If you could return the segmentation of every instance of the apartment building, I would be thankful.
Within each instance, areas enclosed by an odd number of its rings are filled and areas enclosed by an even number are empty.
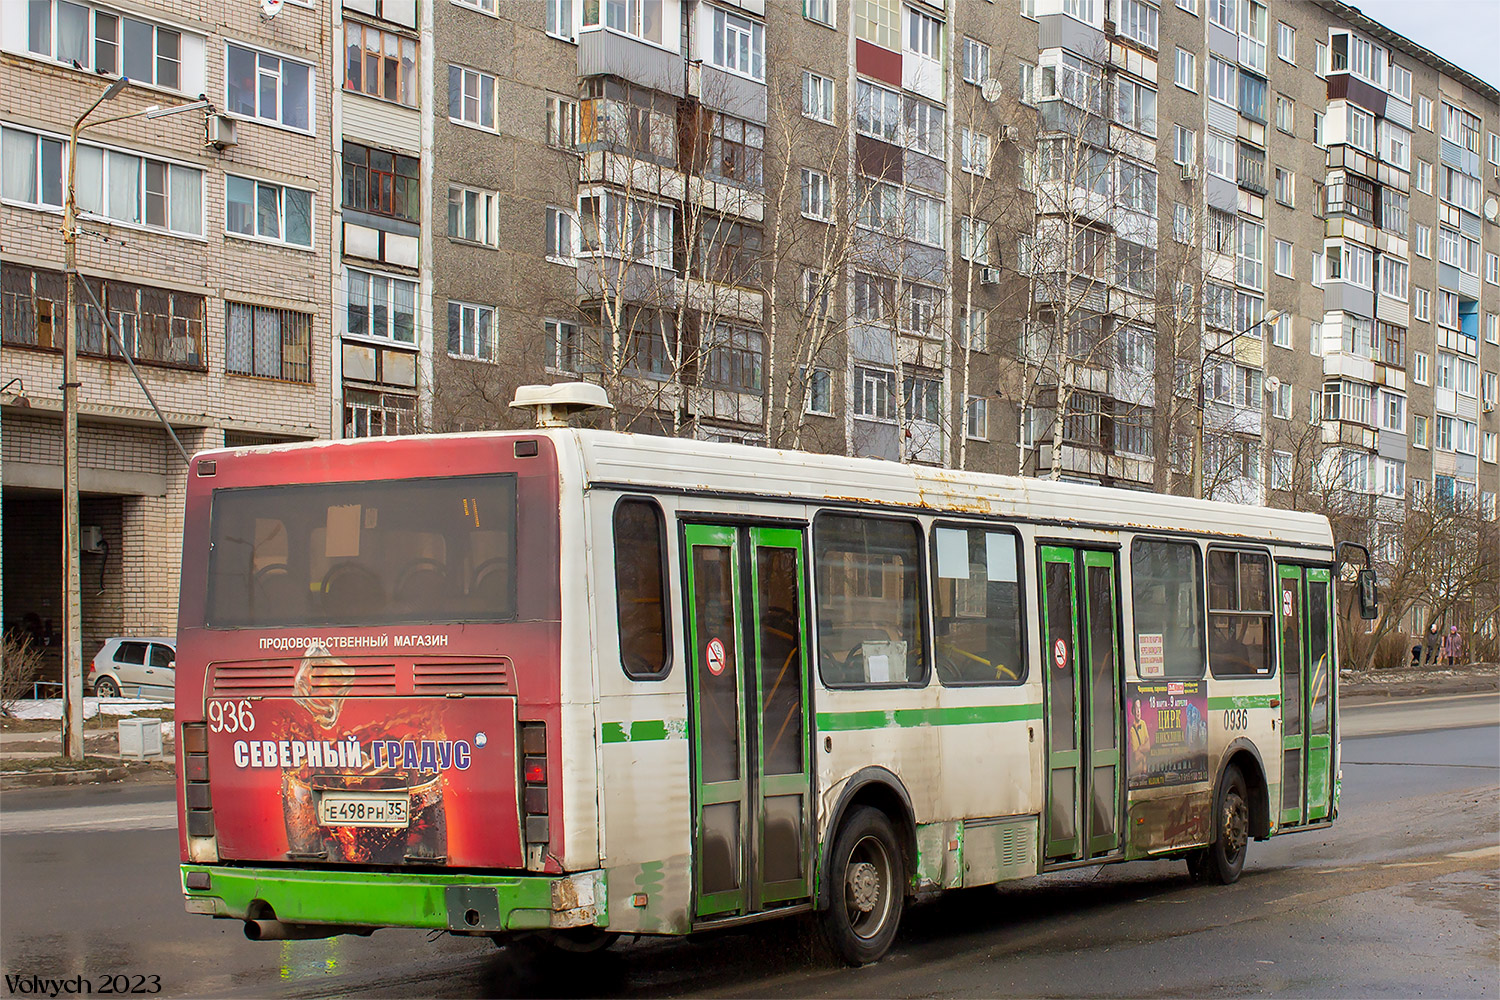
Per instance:
[[[186,465],[123,357],[126,352],[186,450],[329,436],[330,309],[331,56],[323,14],[291,3],[267,18],[259,5],[200,2],[104,4],[37,0],[0,5],[0,434],[3,438],[3,623],[43,639],[55,670],[62,629],[62,347],[68,328],[62,232],[70,130],[113,80],[124,74],[131,83],[89,115],[77,147],[77,304],[82,628],[85,658],[110,634],[174,634]]]
[[[513,426],[525,418],[507,407],[516,384],[585,377],[609,388],[617,427],[1266,502],[1291,489],[1357,494],[1393,524],[1411,498],[1469,499],[1491,517],[1499,486],[1495,381],[1500,365],[1500,104],[1494,87],[1335,0],[359,0],[236,6],[226,14],[142,1],[91,11],[95,61],[113,52],[109,23],[155,24],[153,39],[179,37],[180,84],[150,101],[205,93],[236,131],[235,146],[205,147],[201,119],[133,119],[92,132],[205,174],[201,232],[118,222],[97,211],[85,272],[147,245],[130,275],[204,297],[202,365],[152,360],[149,375],[182,392],[168,409],[176,426],[213,435],[366,435]],[[71,120],[49,121],[25,95],[58,87],[75,115],[104,63],[80,58],[72,1],[3,6],[4,19],[6,275],[57,267],[56,143]],[[213,297],[310,315],[307,376],[276,380],[241,359]],[[217,223],[222,174],[242,192],[310,191],[311,248]],[[28,420],[41,428],[58,379],[20,367],[56,365],[47,339],[6,312],[4,373],[26,375],[28,409],[5,394],[7,468]],[[140,402],[104,350],[89,359],[125,408]],[[138,409],[89,424],[155,440]],[[306,124],[290,122],[300,67],[307,67]],[[235,68],[251,67],[260,87],[236,104]],[[7,504],[39,501],[7,471]],[[52,18],[44,38],[30,11]]]

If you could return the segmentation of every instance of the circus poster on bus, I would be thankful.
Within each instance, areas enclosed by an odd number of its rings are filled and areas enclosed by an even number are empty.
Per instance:
[[[1208,781],[1207,700],[1204,682],[1200,680],[1184,681],[1158,681],[1128,684],[1127,689],[1128,776],[1130,789],[1146,789]]]

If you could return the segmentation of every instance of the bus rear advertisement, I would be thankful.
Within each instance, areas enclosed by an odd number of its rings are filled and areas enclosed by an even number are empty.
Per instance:
[[[682,934],[799,913],[815,913],[837,955],[859,964],[888,951],[910,896],[1140,858],[1182,858],[1195,876],[1226,883],[1239,878],[1251,840],[1330,824],[1338,805],[1335,547],[1327,521],[1314,515],[872,461],[551,426],[532,431],[377,439],[208,451],[192,461],[186,507],[177,663],[178,791],[182,889],[188,911],[241,922],[251,939],[307,938],[404,926],[508,941],[527,934],[579,949],[605,946],[619,934]]]

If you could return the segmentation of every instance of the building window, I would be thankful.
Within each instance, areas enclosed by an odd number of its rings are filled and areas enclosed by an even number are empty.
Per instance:
[[[1393,257],[1382,255],[1379,260],[1380,272],[1380,293],[1401,301],[1406,301],[1408,289],[1408,264]]]
[[[907,35],[907,50],[920,57],[933,61],[941,61],[943,52],[943,21],[911,7],[906,9],[908,30]]]
[[[1211,131],[1205,134],[1205,169],[1210,174],[1232,182],[1236,182],[1236,147],[1233,139]]]
[[[420,222],[421,193],[418,158],[363,146],[346,140],[343,145],[343,208],[415,223]]]
[[[225,365],[227,372],[307,383],[311,382],[310,351],[312,316],[298,312],[226,301],[226,342]]]
[[[1265,226],[1241,218],[1239,229],[1237,279],[1240,284],[1258,291],[1264,288],[1264,248]]]
[[[818,320],[825,320],[830,314],[832,299],[833,282],[831,273],[810,268],[803,268],[802,304],[807,314]]]
[[[706,216],[700,223],[694,260],[698,268],[698,276],[719,284],[746,287],[758,286],[761,279],[764,256],[762,252],[762,232],[759,228],[724,217]]]
[[[1420,158],[1416,160],[1415,183],[1418,190],[1426,194],[1432,194],[1432,164]]]
[[[936,424],[940,421],[941,403],[940,396],[941,386],[940,380],[912,375],[907,375],[904,380],[903,402],[906,421]]]
[[[856,37],[888,50],[899,52],[901,48],[899,20],[901,8],[900,0],[854,0],[855,33]]]
[[[416,313],[417,283],[382,273],[364,271],[348,268],[346,277],[347,299],[345,332],[351,336],[389,341],[407,345],[416,345]]]
[[[803,0],[803,13],[805,18],[830,27],[834,26],[835,7],[834,0]]]
[[[576,41],[573,12],[574,0],[547,0],[546,19],[546,34],[569,42]]]
[[[1295,64],[1295,29],[1283,22],[1278,22],[1277,47],[1277,56],[1285,62]]]
[[[1326,146],[1324,134],[1324,116],[1323,112],[1313,111],[1313,141],[1316,146],[1323,148]]]
[[[832,123],[835,112],[833,80],[807,71],[804,75],[803,100],[803,116],[826,123]]]
[[[1294,103],[1291,98],[1279,93],[1274,96],[1274,112],[1275,124],[1278,129],[1288,134],[1294,134]]]
[[[1034,104],[1036,99],[1036,68],[1034,64],[1022,61],[1017,63],[1018,71],[1018,99],[1021,103],[1029,105]]]
[[[549,94],[546,99],[546,110],[547,142],[552,146],[565,149],[572,149],[577,146],[579,134],[579,106],[576,100],[557,95]]]
[[[1175,128],[1174,151],[1174,163],[1181,165],[1187,165],[1195,163],[1196,147],[1196,132],[1177,124]]]
[[[1174,205],[1173,224],[1173,237],[1174,241],[1185,244],[1191,244],[1194,237],[1194,223],[1191,206],[1177,201]]]
[[[960,221],[959,234],[959,253],[962,258],[982,266],[989,264],[990,222],[968,216],[963,216]]]
[[[1152,49],[1156,49],[1158,45],[1158,27],[1159,13],[1156,6],[1137,0],[1118,0],[1116,16],[1118,33]]]
[[[449,66],[449,120],[455,122],[493,131],[495,127],[494,97],[496,80],[493,76],[457,66]]]
[[[79,211],[117,222],[157,229],[180,235],[203,235],[203,171],[115,149],[79,144],[76,173],[76,201]],[[0,195],[7,201],[43,208],[62,207],[62,140],[6,126],[0,136]]]
[[[1122,77],[1116,83],[1114,119],[1121,124],[1154,137],[1157,132],[1157,92],[1153,89]]]
[[[1294,249],[1291,243],[1278,239],[1275,242],[1275,274],[1285,277],[1294,277],[1293,251]]]
[[[1207,81],[1208,94],[1211,99],[1232,108],[1236,108],[1238,95],[1236,81],[1236,68],[1233,63],[1211,55],[1208,62]]]
[[[493,331],[494,311],[491,307],[453,301],[448,302],[448,352],[450,356],[483,361],[494,361],[494,335]]]
[[[895,379],[893,371],[857,365],[854,370],[855,416],[882,421],[893,421],[895,417]]]
[[[312,218],[313,192],[229,175],[226,179],[226,230],[234,234],[268,240],[293,246],[312,247]]]
[[[493,246],[498,245],[498,193],[454,186],[450,186],[448,194],[448,236],[453,239]]]
[[[126,351],[136,360],[203,370],[205,357],[203,349],[205,297],[115,281],[84,278],[90,291],[107,312]],[[0,331],[5,345],[60,349],[64,343],[66,320],[66,282],[62,273],[7,264],[0,272]],[[80,290],[78,298],[78,352],[105,357],[120,357],[120,347],[106,329],[103,315],[95,308],[87,292]]]
[[[567,372],[577,372],[585,367],[583,355],[583,345],[579,324],[557,319],[545,319],[544,323],[547,357],[546,364],[547,368]]]
[[[831,184],[827,174],[810,168],[802,168],[802,216],[819,221],[829,221],[832,217]]]
[[[1289,207],[1295,207],[1295,174],[1279,166],[1274,168],[1275,199],[1279,203]]]
[[[963,78],[965,82],[981,85],[990,77],[990,46],[967,36],[964,40],[963,55]]]
[[[805,412],[820,415],[832,415],[832,379],[831,372],[824,368],[802,369],[805,387]]]
[[[902,126],[901,96],[898,92],[861,80],[856,83],[856,127],[858,132],[892,143],[897,142]]]
[[[1412,374],[1414,383],[1421,385],[1429,385],[1430,381],[1429,366],[1430,361],[1427,353],[1413,351],[1412,356],[1413,365]]]
[[[31,0],[21,17],[27,22],[28,51],[104,75],[124,74],[133,81],[175,90],[181,89],[182,38],[179,32],[139,19],[64,0]]]
[[[609,191],[580,196],[579,206],[580,253],[589,255],[598,254],[635,260],[660,268],[672,268],[675,226],[670,206]]]
[[[1485,279],[1488,283],[1495,284],[1500,284],[1500,256],[1495,253],[1485,253]]]
[[[419,98],[419,83],[416,70],[417,56],[416,40],[354,21],[345,21],[346,68],[345,89],[409,107],[417,107]]]
[[[966,351],[983,352],[988,350],[988,313],[981,309],[964,309],[960,314],[959,327],[960,347]]]
[[[1279,383],[1272,394],[1272,413],[1274,417],[1290,421],[1292,414],[1292,400],[1293,388],[1290,383]]]
[[[730,72],[757,80],[764,80],[764,25],[718,8],[712,8],[713,26],[712,64]]]
[[[1380,428],[1403,434],[1406,428],[1405,411],[1405,397],[1389,390],[1380,390]]]
[[[1175,53],[1175,81],[1176,85],[1192,92],[1197,92],[1196,65],[1196,54],[1178,47]]]
[[[6,201],[39,208],[61,208],[63,204],[63,141],[6,126],[0,133],[0,195]],[[84,150],[80,146],[80,162],[85,161]]]
[[[708,351],[704,381],[705,385],[733,391],[754,393],[762,390],[763,336],[759,331],[720,323],[715,327]]]
[[[904,110],[905,140],[909,149],[945,160],[945,124],[946,112],[942,107],[919,99],[907,97]]]
[[[971,440],[984,441],[988,439],[988,423],[987,398],[980,396],[969,396],[965,408],[965,436]]]
[[[566,209],[548,206],[546,210],[546,255],[549,260],[559,263],[574,264],[578,249],[576,222],[573,213]]]
[[[762,178],[764,127],[721,113],[716,113],[713,120],[710,157],[705,169],[710,177],[759,188]]]
[[[313,72],[309,65],[233,44],[227,44],[227,109],[230,113],[271,122],[302,131],[312,130]]]
[[[1376,346],[1376,358],[1386,364],[1404,368],[1407,332],[1405,327],[1399,326],[1382,321],[1376,323],[1376,334],[1378,342]]]
[[[344,398],[344,432],[346,437],[355,438],[398,435],[415,433],[416,399],[410,395],[346,387]]]
[[[961,134],[961,165],[964,172],[988,177],[990,163],[990,136],[964,127]]]

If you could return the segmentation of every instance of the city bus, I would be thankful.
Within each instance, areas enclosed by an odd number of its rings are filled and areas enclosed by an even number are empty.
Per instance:
[[[186,500],[177,666],[178,794],[182,886],[187,911],[241,921],[252,940],[320,937],[402,926],[592,950],[622,935],[683,935],[794,914],[815,914],[837,956],[853,964],[877,961],[891,945],[905,904],[919,895],[1134,859],[1183,859],[1194,877],[1228,884],[1240,877],[1250,841],[1331,824],[1339,805],[1335,541],[1325,517],[1068,483],[567,426],[567,413],[604,400],[602,390],[574,385],[525,388],[539,415],[536,430],[300,443],[202,452],[192,460]]]

